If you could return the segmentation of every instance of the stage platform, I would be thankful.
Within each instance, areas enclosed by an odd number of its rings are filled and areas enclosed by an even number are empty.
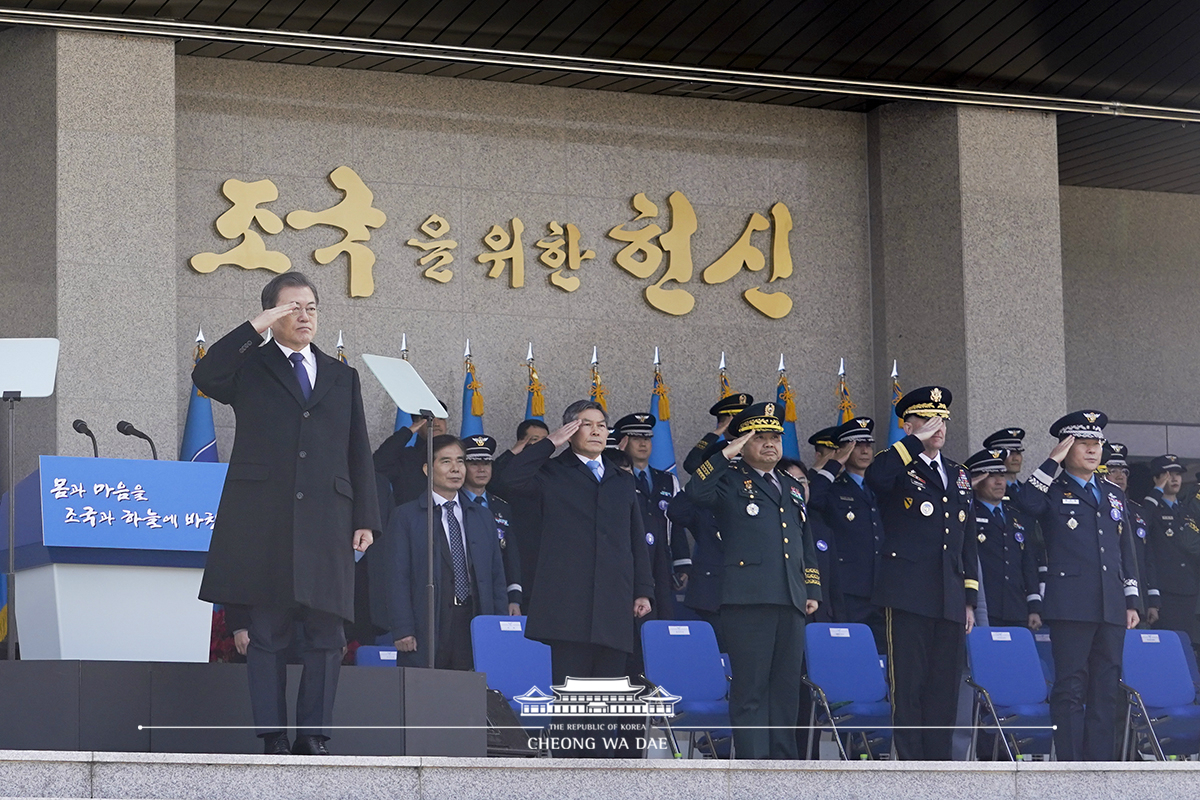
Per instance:
[[[668,797],[701,800],[756,800],[775,798],[882,800],[1051,800],[1102,799],[1177,800],[1195,796],[1200,770],[1199,762],[1075,764],[1058,763],[806,762],[755,762],[628,760],[617,761],[475,758],[336,756],[324,757],[27,751],[0,751],[0,797],[205,799],[270,800],[293,798],[364,800],[566,800],[570,798],[616,800]]]

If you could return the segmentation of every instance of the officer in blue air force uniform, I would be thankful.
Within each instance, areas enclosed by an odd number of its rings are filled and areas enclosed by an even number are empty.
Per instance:
[[[963,463],[971,474],[974,488],[974,515],[983,589],[987,597],[987,620],[977,619],[978,623],[998,627],[1020,627],[1041,628],[1041,602],[1038,568],[1029,536],[1034,524],[1011,502],[1006,502],[1007,450],[980,450]]]
[[[811,481],[810,506],[828,528],[836,554],[830,582],[837,587],[840,598],[833,621],[868,624],[874,635],[879,652],[886,653],[886,628],[883,610],[871,601],[874,591],[875,577],[879,570],[884,528],[874,493],[865,483],[865,471],[874,458],[874,421],[868,417],[856,417],[833,430],[829,438],[838,448],[817,458]]]
[[[973,518],[970,514],[971,488],[966,469],[941,454],[952,395],[945,387],[929,386],[908,392],[894,407],[907,436],[878,455],[865,473],[866,483],[876,495],[886,530],[873,602],[885,609],[893,703],[894,741],[898,758],[906,760],[949,760],[956,715],[965,634],[973,627],[978,587],[978,561]]]
[[[1124,492],[1113,483],[1095,479],[1095,470],[1100,464],[1106,414],[1084,409],[1058,419],[1049,430],[1059,441],[1046,461],[1029,478],[1016,500],[1022,509],[1039,520],[1046,541],[1048,569],[1043,604],[1043,617],[1050,628],[1056,678],[1049,700],[1058,760],[1112,760],[1116,754],[1115,730],[1125,630],[1137,626],[1138,582],[1134,565],[1133,538]],[[1054,478],[1061,463],[1065,472]]]
[[[806,613],[814,612],[820,600],[820,580],[802,487],[794,478],[775,468],[782,456],[782,407],[770,402],[749,406],[729,424],[734,440],[701,464],[685,490],[696,503],[712,509],[721,532],[725,557],[720,614],[731,664],[730,710],[736,752],[739,758],[798,758],[794,728],[799,710]],[[731,469],[729,460],[740,453],[742,462]]]
[[[1151,520],[1148,510],[1128,496],[1128,479],[1129,475],[1127,446],[1121,443],[1105,441],[1102,451],[1101,466],[1097,468],[1097,475],[1118,486],[1126,495],[1126,509],[1134,536],[1132,540],[1139,586],[1138,611],[1142,627],[1152,627],[1158,621],[1161,604],[1161,595],[1153,550],[1149,545]]]
[[[1196,609],[1200,586],[1200,534],[1193,520],[1187,519],[1178,496],[1185,468],[1174,453],[1153,458],[1149,469],[1156,485],[1144,499],[1151,525],[1147,541],[1155,562],[1161,601],[1160,617],[1154,627],[1185,632],[1193,643],[1197,642]]]
[[[495,520],[497,537],[503,559],[509,615],[515,616],[520,614],[523,601],[523,588],[521,584],[520,557],[517,538],[513,531],[511,506],[508,502],[487,489],[492,477],[494,456],[498,445],[494,438],[486,435],[467,436],[461,440],[465,451],[465,476],[463,490],[469,500],[490,510]]]

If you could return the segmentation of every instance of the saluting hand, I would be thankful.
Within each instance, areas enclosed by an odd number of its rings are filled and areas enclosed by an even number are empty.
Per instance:
[[[565,445],[579,428],[581,424],[580,419],[574,419],[561,427],[552,433],[548,437],[554,444],[556,448]]]
[[[989,477],[989,473],[978,473],[971,476],[970,481],[971,485],[974,490],[977,486]]]
[[[1170,477],[1170,473],[1164,471],[1156,477],[1154,479],[1155,488],[1162,490],[1164,489]]]
[[[728,459],[732,459],[736,455],[740,454],[743,448],[753,435],[752,431],[738,437],[728,444],[722,451],[723,455]]]
[[[913,430],[913,434],[923,443],[928,441],[937,433],[945,429],[945,420],[941,417],[931,417],[926,419]]]
[[[845,466],[846,462],[853,451],[856,443],[854,442],[848,442],[841,445],[833,455],[832,458],[837,461],[843,466]]]
[[[1068,436],[1059,442],[1051,451],[1049,455],[1050,459],[1061,465],[1067,454],[1075,442],[1075,436]]]
[[[299,311],[301,304],[297,301],[293,301],[268,309],[264,310],[250,321],[255,330],[261,335],[277,321],[291,314]]]
[[[728,428],[732,419],[732,416],[727,414],[723,414],[719,416],[717,425],[714,431],[715,434],[722,436],[724,435]]]

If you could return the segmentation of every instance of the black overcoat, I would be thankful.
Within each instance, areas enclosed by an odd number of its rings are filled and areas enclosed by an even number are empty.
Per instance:
[[[193,381],[203,394],[233,407],[236,417],[236,432],[199,596],[209,602],[246,605],[297,604],[354,620],[354,530],[380,531],[379,507],[357,371],[312,347],[317,363],[316,382],[306,402],[290,363],[275,343],[260,347],[263,339],[247,321],[215,343],[193,369]]]

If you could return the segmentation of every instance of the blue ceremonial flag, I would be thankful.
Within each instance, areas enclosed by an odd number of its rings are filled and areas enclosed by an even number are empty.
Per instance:
[[[186,420],[181,442],[179,460],[197,462],[218,462],[218,458],[211,400],[199,391],[193,383],[191,389]],[[203,332],[199,329],[196,341],[194,364],[205,356]]]
[[[402,428],[410,427],[413,423],[413,417],[409,413],[397,408],[394,427],[394,431],[398,431]],[[408,352],[406,334],[402,334],[401,359],[408,361]],[[414,446],[417,438],[413,435],[406,446]]]
[[[905,435],[901,421],[895,414],[895,408],[902,397],[902,391],[898,381],[897,363],[894,360],[892,375],[892,419],[889,428],[889,446],[890,446],[901,440]]]
[[[540,381],[534,361],[531,341],[528,348],[526,363],[528,374],[528,391],[525,416],[526,419],[533,419],[544,421],[545,408],[544,391],[544,384]]]
[[[782,405],[784,409],[783,457],[801,461],[797,430],[797,418],[794,400],[794,396],[787,378],[786,373],[783,354],[781,354],[778,371],[777,404]]]
[[[465,373],[462,400],[462,423],[459,437],[475,436],[484,434],[483,418],[484,410],[484,399],[482,393],[482,385],[477,378],[475,366],[471,357],[469,340],[468,338],[464,355],[465,363]]]
[[[670,422],[671,413],[668,388],[661,375],[658,348],[655,347],[654,383],[649,411],[657,420],[653,433],[653,446],[649,462],[649,466],[675,474],[676,469],[676,461]]]

